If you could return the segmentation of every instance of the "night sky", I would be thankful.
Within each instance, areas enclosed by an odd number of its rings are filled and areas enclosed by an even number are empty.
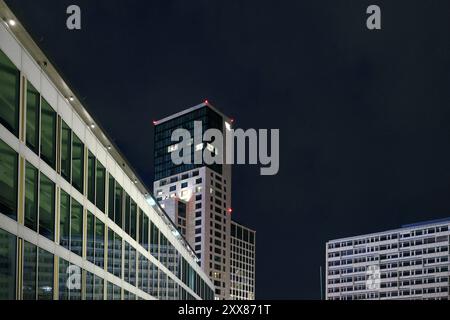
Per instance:
[[[86,107],[110,135],[150,188],[153,184],[153,121],[200,103],[205,99],[229,116],[236,119],[235,126],[241,128],[280,128],[280,170],[277,176],[259,176],[259,166],[233,166],[233,215],[240,222],[257,230],[256,296],[261,299],[320,299],[319,266],[324,264],[325,242],[331,239],[396,228],[402,224],[450,216],[450,5],[448,1],[417,1],[311,0],[307,1],[231,0],[224,1],[114,0],[6,0],[8,4],[78,95]],[[371,4],[379,4],[382,11],[382,31],[369,31],[366,27],[366,7]],[[69,31],[66,27],[66,7],[77,3],[82,9],[82,31]]]

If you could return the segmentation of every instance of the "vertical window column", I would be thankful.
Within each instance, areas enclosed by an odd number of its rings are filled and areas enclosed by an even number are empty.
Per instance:
[[[72,131],[64,121],[61,121],[61,131],[60,138],[61,140],[60,155],[61,174],[70,184],[71,180],[71,175],[72,141]]]
[[[105,212],[105,193],[106,175],[106,171],[104,166],[97,160],[95,178],[96,182],[95,203],[97,207],[98,208],[102,211]]]
[[[0,300],[14,300],[16,296],[16,250],[17,240],[16,236],[5,231],[0,228]]]
[[[39,208],[39,234],[44,236],[53,241],[54,241],[54,235],[55,213],[55,186],[54,182],[41,173],[40,176]]]
[[[26,142],[27,146],[37,154],[39,154],[39,143],[40,121],[40,95],[30,82],[27,83],[26,104]]]
[[[15,220],[17,219],[17,203],[18,181],[18,156],[16,152],[0,139],[0,212],[9,217]]]
[[[115,197],[115,180],[110,173],[108,176],[108,217],[113,221],[114,221]]]
[[[48,252],[43,249],[39,248],[38,251],[38,277],[37,288],[38,300],[53,300],[54,272],[54,255]]]
[[[88,159],[87,174],[88,174],[87,181],[87,194],[88,200],[95,204],[95,193],[96,189],[95,188],[96,176],[95,172],[96,168],[96,160],[94,156],[91,152],[88,152]]]
[[[53,109],[48,103],[45,99],[41,98],[41,145],[40,143],[41,158],[50,166],[55,169],[56,167],[56,122],[57,120],[56,113]]]
[[[72,145],[72,184],[80,193],[84,194],[83,186],[84,182],[84,146],[81,141],[77,136],[73,134],[72,137],[73,138]]]
[[[38,219],[38,181],[39,173],[37,169],[26,161],[25,178],[25,226],[29,228],[34,231],[37,231]]]
[[[19,128],[19,112],[20,90],[20,72],[6,55],[0,50],[0,123],[4,126],[16,136],[18,136]]]
[[[71,212],[70,223],[71,227],[70,228],[71,232],[70,237],[70,250],[76,254],[82,257],[83,239],[83,209],[82,205],[77,202],[76,200],[72,199]]]

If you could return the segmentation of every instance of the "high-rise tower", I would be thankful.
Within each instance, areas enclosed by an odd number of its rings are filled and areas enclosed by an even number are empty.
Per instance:
[[[200,261],[201,267],[209,275],[215,286],[215,294],[217,299],[230,299],[230,245],[231,223],[231,165],[223,164],[207,164],[203,161],[194,163],[194,152],[224,153],[222,156],[225,160],[225,148],[216,148],[210,143],[206,142],[196,143],[196,141],[203,141],[194,130],[194,121],[201,121],[202,133],[209,129],[217,129],[223,134],[225,147],[226,139],[225,130],[230,130],[233,121],[206,102],[203,103],[155,122],[154,156],[155,172],[154,190],[157,200],[176,224],[183,235],[194,249]],[[193,163],[177,165],[171,160],[171,153],[179,151],[182,147],[179,142],[173,142],[171,138],[173,131],[180,128],[188,130],[192,138],[189,149]]]

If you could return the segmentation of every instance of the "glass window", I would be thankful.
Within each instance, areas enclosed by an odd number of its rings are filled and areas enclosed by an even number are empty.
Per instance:
[[[72,136],[72,131],[64,121],[61,121],[61,175],[70,183],[71,171],[71,158]]]
[[[145,258],[142,254],[138,253],[137,252],[138,270],[139,276],[139,280],[137,284],[138,288],[139,289],[145,291],[143,288],[144,282],[145,282],[144,278],[146,278],[145,273],[145,269],[144,264]]]
[[[114,300],[121,300],[121,288],[119,286],[115,285],[113,285]]]
[[[84,147],[80,139],[75,135],[73,135],[72,154],[72,185],[79,191],[83,194],[83,190],[84,160]]]
[[[151,264],[150,267],[150,275],[149,273],[150,279],[150,294],[155,297],[159,296],[158,295],[158,290],[159,274],[159,270],[157,266],[153,264]]]
[[[89,272],[86,272],[86,300],[103,300],[103,279],[100,277],[96,275]]]
[[[151,253],[155,258],[159,259],[159,230],[155,224],[151,222],[150,223],[150,243]]]
[[[114,296],[113,291],[113,284],[109,282],[107,284],[107,300],[113,300]]]
[[[59,258],[59,300],[69,300],[70,296],[69,287],[67,286],[68,278],[67,270],[69,266],[69,262],[61,258]]]
[[[95,219],[94,215],[90,212],[88,210],[87,217],[87,237],[86,250],[87,260],[93,263],[94,263],[95,259],[94,258],[94,254],[95,224]]]
[[[144,214],[146,213],[142,212],[143,219],[142,238],[142,244],[145,249],[148,250],[148,244],[149,226],[149,218]]]
[[[138,226],[139,242],[140,245],[143,246],[144,236],[144,216],[143,212],[139,209],[138,210],[138,218],[139,224]]]
[[[87,180],[88,178],[87,185],[87,192],[88,200],[89,200],[93,203],[95,203],[95,174],[96,160],[94,156],[91,152],[88,152],[88,175]]]
[[[59,241],[60,245],[67,249],[71,248],[69,245],[70,233],[70,207],[71,209],[70,200],[70,196],[66,192],[61,189],[60,200],[60,237]]]
[[[108,227],[108,248],[107,252],[108,256],[108,262],[107,260],[108,265],[108,269],[107,267],[109,273],[113,273],[114,255],[114,232],[110,229]]]
[[[81,289],[82,271],[80,267],[72,264],[65,260],[59,257],[59,300],[81,300]]]
[[[44,175],[40,173],[40,190],[39,213],[39,233],[44,236],[53,241],[54,239],[54,228],[55,206],[55,184],[48,178]]]
[[[141,281],[141,288],[144,292],[149,293],[149,262],[147,258],[141,255],[140,254],[140,258],[142,262],[142,264],[140,270],[140,275],[139,277]]]
[[[71,220],[70,218],[71,223],[70,248],[71,251],[80,256],[82,255],[82,247],[83,241],[82,237],[83,225],[83,209],[82,205],[72,198],[71,215]]]
[[[94,286],[95,288],[94,279],[94,274],[93,274],[90,272],[86,271],[86,288],[85,292],[86,296],[85,295],[86,300],[93,300],[94,296]]]
[[[17,184],[18,178],[17,167],[18,157],[16,152],[2,141],[0,139],[0,212],[4,214],[13,219],[16,219],[17,215]]]
[[[130,236],[135,240],[137,240],[136,234],[137,234],[136,230],[137,218],[137,206],[135,202],[131,200],[131,206],[130,227]]]
[[[36,153],[38,153],[39,143],[40,104],[40,95],[30,82],[28,82],[27,85],[26,111],[26,143],[28,147]]]
[[[103,269],[104,265],[104,252],[105,246],[104,242],[105,232],[105,227],[103,222],[98,219],[96,219],[95,226],[95,264]]]
[[[108,216],[113,222],[114,220],[114,214],[115,194],[115,181],[113,177],[109,174],[108,178],[109,182],[108,201]]]
[[[104,166],[98,161],[97,160],[96,175],[96,205],[101,211],[105,212],[105,191],[106,175],[106,171]]]
[[[18,137],[19,117],[20,74],[18,70],[5,54],[0,49],[0,123],[17,136]]]
[[[114,270],[113,274],[120,278],[122,278],[122,238],[116,234],[114,236]]]
[[[160,235],[160,249],[159,247],[160,252],[159,259],[163,265],[167,267],[167,260],[168,256],[167,254],[168,250],[167,243],[168,245],[167,239],[161,232]]]
[[[25,226],[37,232],[38,206],[38,170],[28,162],[26,163],[25,182]]]
[[[0,300],[15,300],[16,267],[16,236],[13,235],[1,229],[0,230]]]
[[[45,99],[41,99],[41,158],[46,162],[53,168],[55,168],[56,158],[56,113],[48,103]]]
[[[94,285],[95,283],[94,292],[94,300],[103,300],[104,296],[104,281],[101,277],[94,275]]]
[[[125,199],[124,221],[124,228],[125,232],[131,235],[130,228],[130,197],[127,193]]]
[[[125,252],[124,261],[124,281],[129,282],[130,282],[130,270],[132,266],[131,267],[130,258],[130,246],[126,240],[124,243],[124,254]]]
[[[114,220],[116,224],[122,228],[123,228],[122,223],[122,212],[123,194],[123,190],[121,186],[117,183],[115,185],[115,215]]]
[[[108,271],[118,277],[122,277],[121,271],[122,261],[122,241],[121,237],[116,234],[110,229],[108,229]]]
[[[23,287],[22,285],[23,299],[26,300],[36,300],[36,287],[37,265],[37,247],[34,245],[24,240],[23,271]]]
[[[52,254],[40,248],[39,247],[38,256],[38,300],[53,300],[53,285],[54,281],[53,277],[54,273],[54,259]]]
[[[130,283],[134,286],[136,286],[136,249],[130,245],[129,260],[129,267],[130,275],[129,273]]]

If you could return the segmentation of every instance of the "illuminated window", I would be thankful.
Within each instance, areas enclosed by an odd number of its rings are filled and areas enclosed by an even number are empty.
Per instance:
[[[180,196],[181,198],[185,198],[189,196],[189,190],[183,190],[182,192],[181,190]]]
[[[201,144],[197,144],[195,147],[195,151],[199,151],[203,149],[203,143],[199,143]]]
[[[174,144],[176,145],[172,145],[168,147],[168,152],[170,153],[177,150],[178,148],[178,144]]]

